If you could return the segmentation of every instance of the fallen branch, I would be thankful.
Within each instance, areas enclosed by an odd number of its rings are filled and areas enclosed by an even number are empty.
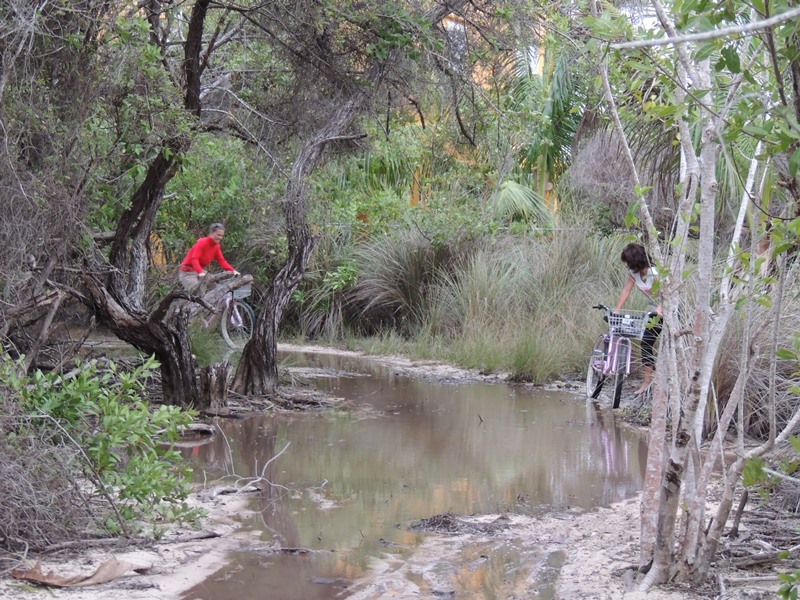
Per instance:
[[[73,540],[51,545],[46,547],[41,550],[42,554],[51,553],[69,549],[99,547],[134,546],[151,546],[159,543],[159,541],[147,538],[88,538],[90,539]],[[221,534],[217,532],[204,530],[199,532],[189,534],[178,537],[161,540],[161,543],[177,544],[206,539],[212,539],[221,537]]]
[[[800,544],[786,550],[781,550],[764,553],[750,558],[733,561],[733,565],[738,568],[743,568],[762,565],[772,562],[779,559],[784,559],[797,553],[800,548]]]
[[[778,574],[770,576],[739,577],[729,577],[725,579],[727,583],[734,584],[746,584],[760,582],[774,581],[779,580]]]

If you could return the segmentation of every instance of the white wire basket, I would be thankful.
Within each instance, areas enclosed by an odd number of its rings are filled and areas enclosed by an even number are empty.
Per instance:
[[[252,287],[251,283],[246,285],[238,288],[232,291],[233,297],[237,299],[241,299],[246,298],[250,296],[252,292]]]
[[[643,311],[628,310],[618,313],[612,313],[608,315],[609,330],[611,334],[640,339],[642,338],[651,317],[649,311]]]

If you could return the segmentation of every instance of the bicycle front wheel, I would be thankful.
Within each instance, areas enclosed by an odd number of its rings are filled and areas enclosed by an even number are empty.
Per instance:
[[[223,314],[221,322],[221,333],[223,338],[230,348],[237,349],[242,348],[250,338],[254,329],[255,323],[255,314],[253,309],[244,301],[239,300],[237,301],[231,301],[226,307]]]
[[[632,396],[631,390],[625,384],[630,372],[632,355],[632,348],[630,340],[627,338],[618,339],[614,373],[614,383],[613,406],[614,410],[619,407],[623,396],[627,397]]]
[[[619,407],[623,393],[623,386],[626,378],[625,367],[618,363],[614,376],[614,385],[613,408],[615,409]]]
[[[602,391],[606,379],[605,370],[605,365],[607,350],[607,341],[606,336],[601,335],[597,340],[590,356],[586,379],[586,394],[588,399],[598,399]]]

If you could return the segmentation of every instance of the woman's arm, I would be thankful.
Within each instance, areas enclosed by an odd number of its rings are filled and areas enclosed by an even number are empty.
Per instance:
[[[621,309],[624,305],[629,297],[632,290],[635,284],[633,277],[629,275],[625,285],[620,295],[618,302],[617,302],[615,310]]]
[[[220,266],[225,270],[230,271],[238,275],[239,273],[234,267],[230,265],[224,257],[221,248],[221,246],[217,245],[216,250],[215,258]]]

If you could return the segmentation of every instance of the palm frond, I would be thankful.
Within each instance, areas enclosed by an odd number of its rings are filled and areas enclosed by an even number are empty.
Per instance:
[[[503,220],[513,221],[514,220],[537,224],[543,226],[549,226],[552,222],[552,214],[547,207],[543,197],[530,188],[514,181],[509,180],[502,184],[494,199],[494,206],[497,217]]]

